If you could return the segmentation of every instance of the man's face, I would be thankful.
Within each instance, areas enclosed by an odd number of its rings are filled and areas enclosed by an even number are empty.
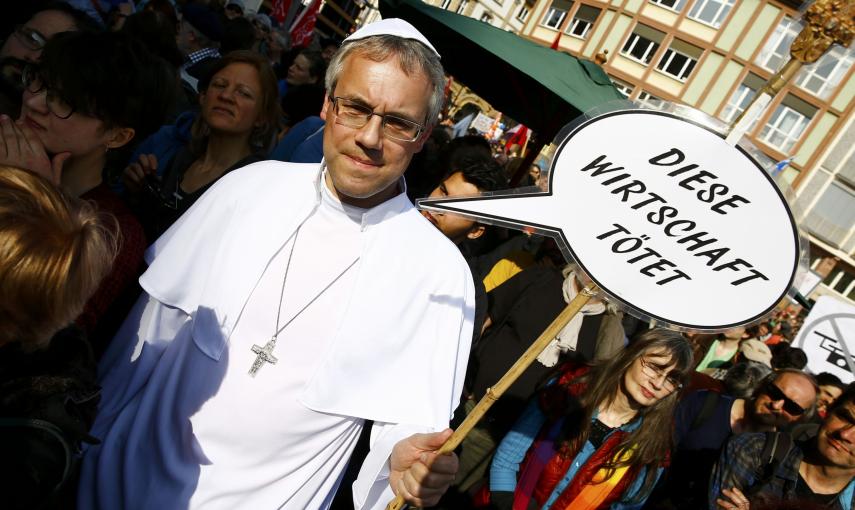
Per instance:
[[[484,233],[485,227],[472,220],[457,215],[425,211],[420,212],[451,240],[456,244],[468,239],[476,239]],[[471,183],[465,180],[462,172],[456,172],[446,178],[427,198],[436,198],[466,196],[476,195],[482,191]]]
[[[176,39],[177,46],[181,52],[185,57],[197,50],[195,43],[195,35],[192,26],[186,21],[182,20],[179,25],[179,30]]]
[[[311,64],[310,60],[304,55],[298,55],[288,70],[286,77],[286,82],[290,85],[299,85],[317,83],[318,79],[317,77],[312,76],[310,72]]]
[[[824,410],[842,394],[842,391],[839,387],[831,385],[820,386],[820,391],[817,400],[817,408],[824,413]]]
[[[243,14],[239,7],[233,5],[225,6],[224,13],[225,17],[230,20],[233,19],[238,18],[243,16]]]
[[[330,188],[342,202],[359,207],[373,207],[397,195],[397,182],[407,168],[413,155],[420,150],[430,133],[430,129],[424,129],[417,140],[410,142],[397,141],[384,136],[381,118],[374,114],[362,128],[354,128],[337,123],[334,104],[327,96],[320,116],[326,121],[323,146],[324,157],[329,170],[328,177]],[[345,60],[337,85],[329,94],[347,99],[373,109],[374,113],[391,115],[425,125],[431,88],[429,78],[423,73],[406,74],[401,68],[395,55],[379,63],[357,55],[352,55]]]
[[[827,416],[819,430],[817,437],[817,452],[832,465],[844,469],[855,469],[855,403],[850,401],[840,406]]]
[[[763,425],[779,427],[798,421],[804,416],[804,412],[812,406],[816,398],[816,394],[811,383],[806,377],[791,373],[782,373],[770,384],[765,387],[755,400],[753,406],[753,417]]]
[[[60,11],[48,10],[37,13],[23,25],[10,34],[0,49],[0,72],[4,81],[12,86],[16,90],[23,90],[21,83],[21,77],[25,64],[39,61],[45,43],[56,34],[60,32],[76,30],[73,19]]]
[[[36,14],[19,29],[10,34],[0,50],[0,58],[10,57],[27,62],[36,62],[40,57],[43,46],[43,42],[39,45],[39,41],[45,42],[60,32],[76,30],[73,19],[60,11],[47,10]]]

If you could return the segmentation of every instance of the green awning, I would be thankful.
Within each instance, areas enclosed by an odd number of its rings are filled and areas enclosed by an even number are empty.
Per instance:
[[[561,127],[586,111],[610,101],[623,99],[602,68],[593,62],[545,47],[481,21],[431,6],[419,0],[380,0],[380,9],[384,18],[397,17],[410,22],[426,36],[440,53],[445,71],[478,94],[503,113],[533,129],[546,141],[552,138]]]

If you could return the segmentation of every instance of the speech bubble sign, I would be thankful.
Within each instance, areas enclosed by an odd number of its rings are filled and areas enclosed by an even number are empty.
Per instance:
[[[666,112],[634,109],[611,112],[588,120],[572,130],[557,150],[551,166],[548,191],[463,198],[429,199],[418,201],[422,209],[459,214],[487,222],[522,228],[529,227],[556,238],[590,278],[609,295],[640,315],[689,329],[718,330],[754,322],[771,311],[791,288],[799,263],[799,232],[785,198],[766,172],[743,148],[727,144],[722,135],[707,127]]]
[[[855,307],[830,296],[821,296],[816,301],[792,345],[804,350],[808,358],[807,369],[814,374],[828,372],[839,377],[846,384],[855,381],[855,359],[851,356],[855,349]]]

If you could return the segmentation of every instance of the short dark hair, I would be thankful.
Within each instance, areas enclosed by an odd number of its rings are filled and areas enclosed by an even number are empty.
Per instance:
[[[818,386],[833,386],[838,388],[842,390],[846,388],[846,384],[843,383],[838,377],[833,374],[827,372],[823,372],[816,375],[815,378]]]
[[[45,83],[78,112],[99,119],[108,127],[125,127],[134,129],[136,139],[142,139],[162,125],[172,104],[176,87],[174,73],[165,61],[149,52],[141,42],[126,34],[119,32],[67,32],[59,34],[50,40],[43,51],[39,68]]]
[[[481,192],[489,192],[508,188],[508,179],[500,165],[493,160],[478,160],[458,169],[452,169],[445,178],[459,171],[465,180],[478,188]]]
[[[60,12],[71,18],[76,29],[80,31],[99,32],[104,30],[103,26],[95,19],[83,11],[78,9],[63,1],[51,1],[39,9],[34,12],[30,19],[37,14],[46,11],[53,11]]]
[[[728,394],[737,398],[749,398],[755,392],[757,388],[771,372],[771,369],[764,364],[752,361],[742,361],[733,365],[727,372],[724,377],[723,382]]]
[[[836,409],[850,402],[855,403],[855,383],[850,383],[843,388],[841,395],[830,404],[827,406],[828,415]]]
[[[316,50],[304,49],[297,54],[303,56],[309,61],[309,73],[312,77],[317,78],[319,85],[323,81],[327,66],[326,62],[323,58],[321,52]]]
[[[129,16],[122,27],[121,31],[139,39],[150,51],[159,56],[176,68],[183,64],[184,58],[176,43],[174,22],[160,10],[143,10]]]
[[[771,364],[774,369],[780,369],[791,368],[801,370],[807,365],[807,354],[801,349],[796,347],[792,347],[787,344],[782,342],[784,345],[774,350]]]

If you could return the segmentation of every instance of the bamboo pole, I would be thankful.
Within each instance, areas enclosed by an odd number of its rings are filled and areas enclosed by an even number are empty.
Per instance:
[[[489,409],[534,361],[537,357],[592,297],[598,293],[598,287],[592,282],[574,297],[563,310],[495,385],[488,389],[485,395],[455,431],[437,452],[439,454],[447,454],[453,452]],[[398,496],[386,506],[386,510],[401,510],[405,504],[402,496]]]

